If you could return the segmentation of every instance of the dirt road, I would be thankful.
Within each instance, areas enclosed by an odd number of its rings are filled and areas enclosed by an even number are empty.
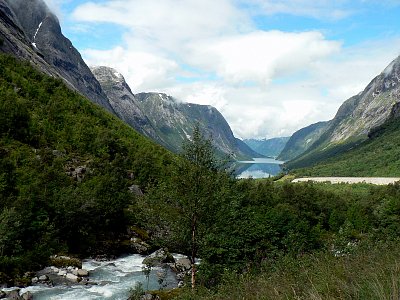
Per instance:
[[[387,185],[395,182],[400,181],[400,178],[396,178],[376,177],[308,177],[304,178],[298,178],[293,180],[292,182],[296,183],[297,182],[305,182],[309,181],[318,182],[329,182],[334,184],[339,183],[366,183],[378,185]]]

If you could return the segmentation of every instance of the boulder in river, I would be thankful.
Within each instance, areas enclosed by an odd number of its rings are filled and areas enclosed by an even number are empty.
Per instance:
[[[152,267],[156,266],[160,266],[163,264],[170,263],[174,263],[175,261],[174,257],[168,251],[166,248],[162,248],[158,250],[149,255],[144,259],[142,263],[145,265],[152,266]]]

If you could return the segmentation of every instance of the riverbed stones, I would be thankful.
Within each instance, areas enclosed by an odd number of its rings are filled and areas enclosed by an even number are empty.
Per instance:
[[[66,279],[67,279],[73,282],[77,282],[79,281],[79,277],[71,273],[67,273],[66,275]]]
[[[142,263],[145,265],[152,266],[160,266],[163,264],[172,263],[176,262],[175,261],[174,257],[170,254],[166,248],[162,248],[152,253],[145,258]]]
[[[77,276],[81,277],[85,277],[89,276],[89,272],[87,270],[83,269],[78,269],[77,272]]]
[[[38,277],[38,280],[41,281],[46,281],[50,278],[46,275],[42,275]]]
[[[24,300],[33,300],[33,295],[32,293],[28,291],[21,295],[21,299]]]

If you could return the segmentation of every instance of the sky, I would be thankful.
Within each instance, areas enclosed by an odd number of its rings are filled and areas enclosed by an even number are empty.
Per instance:
[[[172,96],[180,101],[211,105],[217,108],[227,120],[236,136],[240,138],[266,138],[289,136],[296,130],[316,122],[333,118],[338,108],[345,100],[358,93],[393,60],[400,54],[400,0],[183,0],[44,0],[59,18],[64,35],[71,40],[89,66],[102,65],[112,67],[122,73],[134,93],[143,92],[162,92]]]

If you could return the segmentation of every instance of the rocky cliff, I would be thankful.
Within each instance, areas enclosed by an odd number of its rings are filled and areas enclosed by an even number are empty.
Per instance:
[[[114,69],[107,67],[94,67],[90,69],[99,82],[103,90],[107,96],[110,104],[117,116],[139,132],[161,144],[163,144],[163,142],[158,135],[155,129],[148,118],[141,109],[140,104],[126,82],[122,74],[121,74]]]
[[[13,55],[31,62],[35,66],[42,71],[54,77],[58,77],[64,80],[70,87],[79,92],[94,102],[104,107],[111,112],[113,111],[106,96],[103,92],[100,85],[95,78],[79,53],[72,44],[62,33],[58,19],[48,8],[42,0],[0,0],[0,51],[6,53]]]
[[[400,57],[398,57],[380,74],[372,80],[362,92],[350,98],[342,104],[334,118],[328,122],[323,132],[303,154],[295,159],[290,165],[297,167],[310,165],[352,148],[359,143],[368,138],[368,133],[375,128],[381,125],[395,114],[396,109],[400,100]]]

